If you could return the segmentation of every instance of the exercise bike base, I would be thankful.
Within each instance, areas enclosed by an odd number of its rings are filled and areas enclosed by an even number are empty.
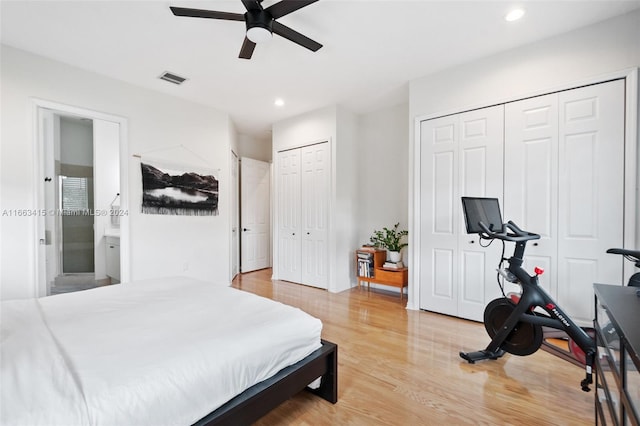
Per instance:
[[[480,361],[489,359],[496,360],[504,355],[505,351],[501,349],[494,352],[485,350],[476,351],[472,352],[459,352],[460,357],[472,364],[476,362],[476,361]]]

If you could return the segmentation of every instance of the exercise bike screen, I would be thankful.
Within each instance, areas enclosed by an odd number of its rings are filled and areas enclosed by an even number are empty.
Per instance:
[[[479,226],[479,222],[484,223],[490,230],[500,232],[502,231],[503,224],[498,199],[494,198],[466,197],[462,197],[462,201],[465,218],[466,229],[468,234],[473,234],[482,233],[485,231]]]

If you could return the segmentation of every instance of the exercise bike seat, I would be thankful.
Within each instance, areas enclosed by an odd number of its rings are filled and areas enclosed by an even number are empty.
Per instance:
[[[606,251],[606,253],[622,255],[630,261],[635,262],[635,266],[640,269],[640,251],[636,250],[630,250],[619,248],[611,248]],[[630,277],[627,285],[634,287],[640,287],[640,272],[637,272]],[[640,298],[640,290],[638,290],[637,294]]]
[[[606,253],[624,255],[633,257],[639,261],[640,261],[640,251],[638,250],[631,250],[619,248],[611,248],[606,251]]]

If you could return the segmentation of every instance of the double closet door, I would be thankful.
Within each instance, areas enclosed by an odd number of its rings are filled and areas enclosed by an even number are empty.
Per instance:
[[[421,127],[421,157],[420,308],[479,321],[486,304],[499,294],[495,271],[499,262],[501,245],[496,241],[488,248],[479,248],[477,236],[466,235],[460,202],[460,196],[498,197],[501,202],[504,221],[512,220],[522,228],[541,235],[541,240],[528,242],[524,267],[531,271],[535,265],[545,268],[540,282],[573,319],[587,325],[593,318],[593,282],[621,284],[623,273],[620,259],[605,253],[609,247],[621,247],[623,243],[624,165],[624,82],[620,80],[551,94],[422,122]],[[474,115],[484,116],[488,144],[476,151],[465,143]],[[514,245],[507,242],[505,257],[510,257]],[[472,167],[467,161],[475,154]]]
[[[312,145],[280,152],[277,156],[277,209],[278,249],[277,253],[278,278],[285,280],[326,289],[328,285],[328,226],[330,191],[330,159],[329,142]]]
[[[510,103],[505,106],[505,175],[504,216],[526,229],[541,235],[541,239],[528,243],[524,266],[530,272],[535,265],[544,268],[545,272],[540,278],[541,284],[575,321],[585,325],[590,324],[594,318],[593,283],[622,284],[623,272],[620,257],[605,253],[608,248],[623,246],[624,172],[624,80],[609,82],[561,92]]]

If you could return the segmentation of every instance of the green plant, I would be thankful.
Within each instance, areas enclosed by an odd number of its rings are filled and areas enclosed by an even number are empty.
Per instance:
[[[375,230],[370,238],[370,243],[375,246],[385,248],[389,250],[398,252],[409,244],[401,241],[403,237],[408,235],[408,230],[398,230],[399,223],[396,223],[393,228],[390,229],[386,227],[381,230],[383,231]]]

